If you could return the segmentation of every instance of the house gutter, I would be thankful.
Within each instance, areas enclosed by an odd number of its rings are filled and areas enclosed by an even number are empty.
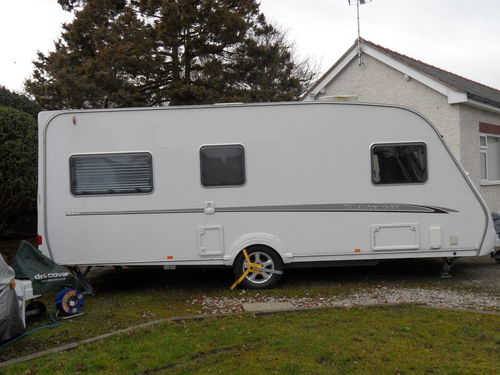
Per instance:
[[[500,114],[500,107],[498,107],[491,105],[472,99],[469,98],[465,101],[461,103],[466,104],[467,104],[473,107],[491,112],[498,114]]]

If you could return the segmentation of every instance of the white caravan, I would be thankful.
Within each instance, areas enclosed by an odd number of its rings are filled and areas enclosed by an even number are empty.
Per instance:
[[[233,266],[238,277],[249,267],[242,251],[247,250],[251,262],[260,265],[261,272],[248,274],[242,284],[247,287],[264,288],[274,285],[288,265],[352,260],[373,261],[384,259],[438,257],[448,260],[458,257],[488,255],[496,241],[491,217],[483,200],[432,124],[417,113],[395,106],[323,102],[92,110],[50,111],[39,114],[39,166],[38,217],[40,250],[59,264],[73,266],[135,265],[192,266]]]

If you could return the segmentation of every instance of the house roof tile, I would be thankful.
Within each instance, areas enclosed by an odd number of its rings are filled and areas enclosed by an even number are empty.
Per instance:
[[[467,97],[470,99],[497,107],[500,107],[500,90],[488,86],[474,81],[410,57],[389,49],[367,40],[361,38],[361,43],[369,46],[394,59],[440,82],[441,83],[454,89],[466,93]],[[357,39],[354,44],[317,82],[314,86],[309,89],[306,95],[308,95],[318,83],[324,80],[328,75],[357,45]]]

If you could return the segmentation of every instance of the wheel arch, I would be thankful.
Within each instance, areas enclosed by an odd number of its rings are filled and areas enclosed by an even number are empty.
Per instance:
[[[224,257],[224,264],[228,266],[233,266],[235,260],[238,254],[245,248],[256,245],[264,245],[275,251],[281,258],[284,264],[291,263],[292,259],[292,254],[288,252],[286,248],[280,239],[272,234],[264,233],[253,233],[249,234],[246,234],[239,237],[234,241],[230,247],[228,253]]]

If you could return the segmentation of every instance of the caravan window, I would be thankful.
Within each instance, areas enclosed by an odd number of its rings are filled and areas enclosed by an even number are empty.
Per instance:
[[[219,186],[239,186],[245,184],[246,179],[245,172],[245,164],[244,147],[241,145],[216,145],[212,146],[205,146],[201,147],[200,151],[201,185],[208,187]]]
[[[372,146],[371,152],[372,170],[372,180],[374,184],[398,184],[421,183],[427,181],[427,166],[426,145],[423,143],[405,143],[403,144],[381,144]]]
[[[118,194],[131,194],[150,193],[153,189],[152,162],[152,157],[150,153],[143,152],[141,153],[101,154],[83,155],[77,155],[71,156],[70,161],[71,193],[75,195]]]

